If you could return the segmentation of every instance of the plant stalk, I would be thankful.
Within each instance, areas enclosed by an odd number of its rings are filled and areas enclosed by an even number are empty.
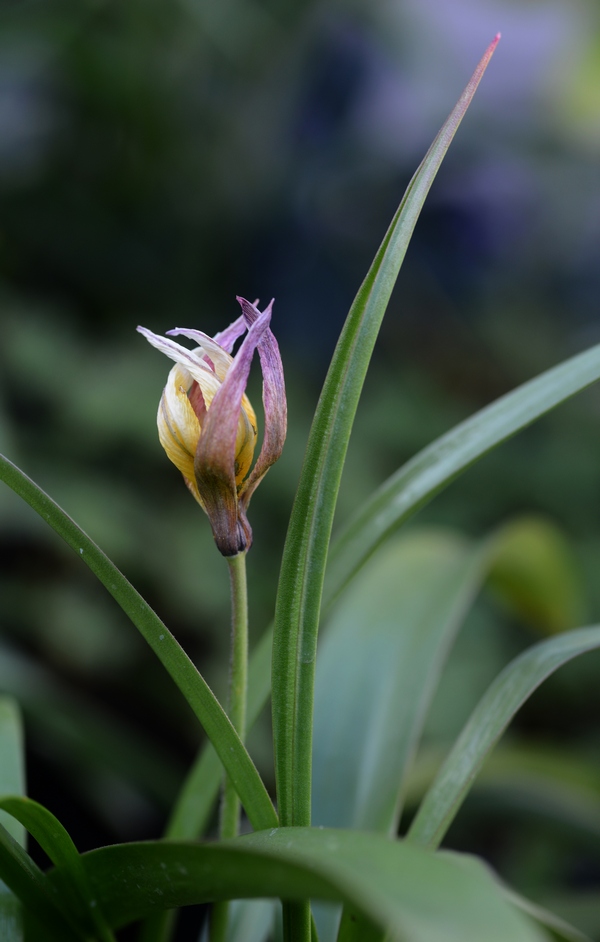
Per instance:
[[[248,672],[248,605],[246,567],[246,556],[245,552],[232,557],[226,557],[229,567],[232,612],[231,633],[231,646],[227,713],[242,742],[244,742],[246,727],[247,682]],[[239,831],[240,811],[240,800],[230,777],[225,775],[221,804],[219,834],[221,839],[237,837]],[[211,916],[210,942],[224,942],[226,935],[228,915],[228,903],[224,901],[213,905]]]

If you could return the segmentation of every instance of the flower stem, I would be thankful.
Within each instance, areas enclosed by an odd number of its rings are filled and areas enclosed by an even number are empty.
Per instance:
[[[243,552],[231,557],[226,557],[229,565],[232,611],[231,647],[227,714],[243,743],[245,737],[248,660],[248,617],[246,563],[246,554]],[[224,839],[236,837],[239,831],[240,801],[234,786],[227,775],[224,782],[220,816],[220,837]],[[214,904],[211,916],[211,925],[210,938],[211,942],[224,942],[227,927],[228,905],[226,901]]]
[[[243,743],[245,737],[248,659],[248,614],[245,552],[227,558],[229,566],[232,606],[232,624],[228,706],[227,711],[230,719]],[[240,800],[228,776],[225,782],[221,812],[220,831],[221,838],[237,837],[239,826]]]

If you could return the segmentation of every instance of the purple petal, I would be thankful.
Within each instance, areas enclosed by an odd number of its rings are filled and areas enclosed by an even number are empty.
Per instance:
[[[269,327],[264,333],[257,346],[261,363],[263,378],[263,402],[265,417],[264,437],[260,453],[252,471],[243,486],[242,494],[244,506],[247,507],[253,492],[268,470],[280,457],[285,440],[287,428],[287,407],[283,369],[277,341]],[[273,299],[262,314],[255,305],[238,296],[245,320],[251,329],[261,316],[272,311]]]
[[[239,318],[222,331],[216,334],[213,339],[227,352],[231,354],[234,345],[236,340],[246,332],[247,324],[242,314]]]
[[[253,353],[269,325],[271,312],[269,308],[251,326],[221,386],[214,397],[203,424],[194,462],[196,482],[210,520],[217,546],[224,555],[235,555],[248,547],[249,536],[238,514],[237,488],[235,478],[235,459],[238,424],[243,395],[247,384]]]

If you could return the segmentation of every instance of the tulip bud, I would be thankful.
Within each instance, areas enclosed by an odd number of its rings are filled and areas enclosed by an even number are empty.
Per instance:
[[[151,344],[175,361],[160,401],[157,419],[160,442],[172,462],[179,468],[190,491],[209,517],[216,543],[222,555],[233,556],[248,549],[252,541],[252,533],[247,518],[247,508],[253,492],[268,469],[280,457],[286,433],[287,410],[282,366],[278,346],[269,326],[273,301],[261,314],[256,305],[238,297],[243,314],[224,331],[212,338],[198,330],[178,328],[167,332],[172,336],[183,335],[199,344],[191,350],[168,338],[159,336],[142,327],[137,328]],[[245,393],[253,354],[258,349],[263,377],[263,400],[265,416],[265,429],[261,451],[253,469],[252,463],[257,437],[257,423],[254,411]],[[231,356],[233,345],[242,334],[246,334],[236,354]]]

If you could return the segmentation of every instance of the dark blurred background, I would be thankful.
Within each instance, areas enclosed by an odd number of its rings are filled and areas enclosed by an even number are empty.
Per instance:
[[[567,356],[600,340],[600,7],[592,0],[397,0],[312,0],[9,0],[0,11],[0,448],[54,497],[121,567],[187,647],[219,694],[224,692],[229,620],[227,570],[214,548],[208,526],[157,442],[154,416],[169,365],[134,332],[138,322],[160,333],[178,324],[215,332],[238,316],[235,294],[276,300],[273,327],[280,341],[289,388],[290,432],[284,456],[252,500],[255,547],[250,558],[252,637],[257,638],[272,616],[279,557],[310,420],[339,328],[409,179],[495,32],[504,36],[431,192],[390,306],[353,437],[340,503],[340,519],[416,450],[476,409]],[[64,818],[82,849],[107,841],[159,836],[164,813],[199,742],[196,723],[133,628],[81,564],[11,491],[0,489],[1,616],[0,687],[19,696],[26,714],[30,793]],[[589,390],[483,461],[426,509],[418,519],[460,528],[477,538],[516,513],[538,511],[563,526],[580,564],[589,621],[600,616],[600,390]],[[456,844],[489,853],[502,872],[527,890],[597,886],[600,878],[598,846],[549,852],[521,819],[473,807]],[[599,660],[591,657],[562,671],[525,709],[515,734],[561,748],[566,743],[596,769],[600,730]],[[480,691],[515,651],[535,640],[527,628],[507,620],[487,600],[471,622],[454,662],[462,697],[450,697],[429,734],[443,741],[454,734]],[[268,717],[251,744],[268,777]]]

